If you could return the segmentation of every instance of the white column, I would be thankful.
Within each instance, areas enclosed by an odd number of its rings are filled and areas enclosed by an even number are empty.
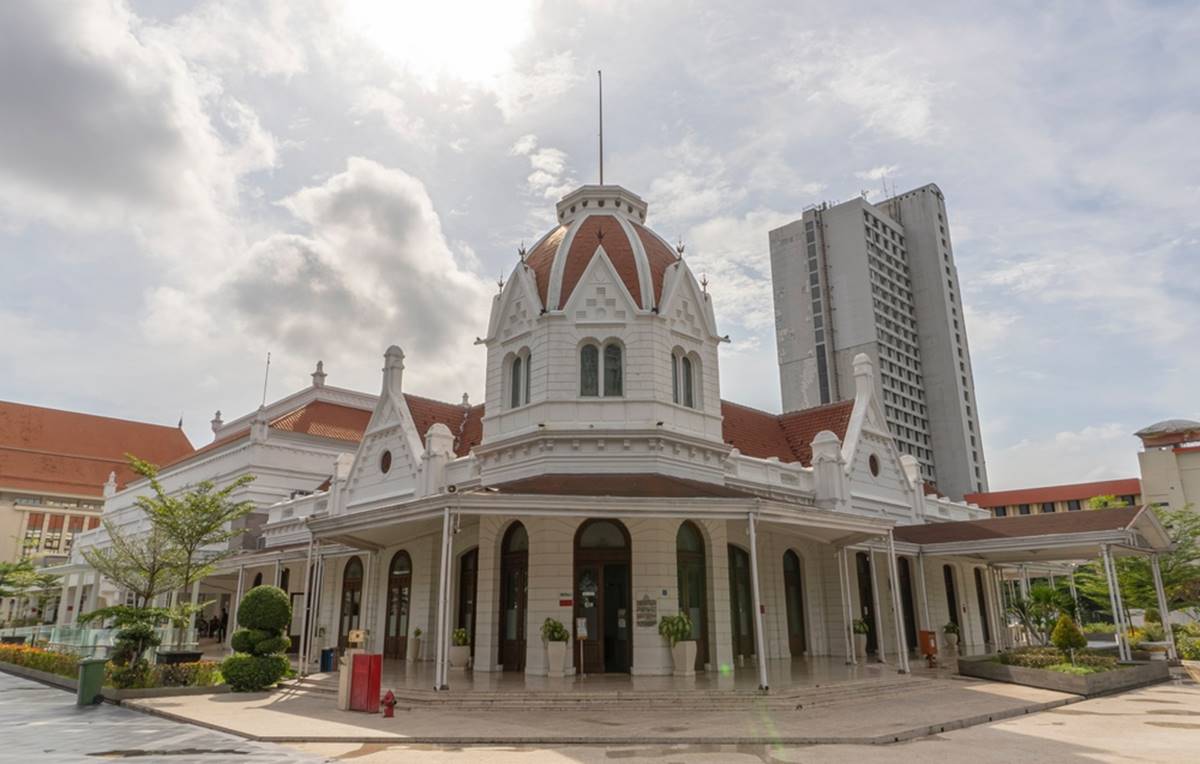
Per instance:
[[[303,576],[303,592],[301,621],[300,642],[298,646],[298,659],[301,676],[307,676],[309,664],[307,658],[308,646],[308,634],[309,616],[311,605],[312,583],[311,578],[314,541],[310,538]]]
[[[1177,651],[1170,622],[1168,605],[1162,580],[1158,554],[1152,554],[1150,558],[1151,566],[1160,615],[1160,620],[1168,646],[1169,658],[1177,659]]]
[[[441,553],[436,626],[435,667],[435,675],[434,690],[441,690],[446,688],[444,665],[446,649],[445,628],[447,615],[445,605],[445,595],[448,585],[447,578],[448,558],[447,549],[450,536],[450,516],[448,507],[444,509],[441,542]]]
[[[756,518],[754,513],[749,513],[748,518],[752,593],[756,627],[755,632],[756,649],[758,657],[757,661],[760,685],[759,689],[765,691],[769,688],[767,669],[767,657],[765,647],[764,621],[761,601],[758,564],[758,556],[756,538]]]
[[[276,559],[274,563],[273,585],[278,588],[280,585],[281,563],[279,559]]]
[[[235,593],[229,612],[229,622],[225,638],[226,644],[230,644],[232,635],[237,627],[237,612],[243,592],[245,573],[245,566],[243,565],[238,567],[238,576]]]
[[[1020,585],[1021,597],[1028,600],[1030,587],[1029,579],[1027,567],[1024,565],[1020,565]]]
[[[102,577],[99,571],[95,571],[92,576],[92,581],[87,604],[87,611],[90,612],[97,609],[99,592],[101,584]]]
[[[991,571],[990,567],[985,567],[982,576],[982,591],[986,601],[984,611],[985,617],[988,621],[992,637],[991,644],[984,647],[990,647],[993,652],[998,651],[1000,645],[1001,633],[999,618],[999,604],[996,599],[994,586],[992,586]]]
[[[881,663],[886,662],[886,652],[884,648],[883,615],[880,605],[880,600],[874,548],[869,546],[867,551],[871,581],[873,613],[877,653],[876,660]]]
[[[842,578],[845,589],[843,599],[845,610],[844,618],[851,645],[849,664],[857,665],[857,657],[854,647],[854,635],[853,626],[856,614],[854,610],[852,587],[850,580],[850,552],[849,548],[843,548],[841,557],[842,571]]]
[[[373,580],[377,551],[369,551],[365,556],[363,589],[360,613],[360,628],[367,631],[367,639],[363,647],[369,652],[374,641],[374,629],[371,628],[373,621],[371,614],[372,601],[374,592]]]
[[[891,580],[892,602],[895,617],[894,620],[896,635],[899,670],[902,673],[910,673],[908,651],[905,638],[905,618],[902,607],[901,595],[899,587],[898,567],[894,542],[893,532],[889,530],[887,535],[889,570]]]
[[[320,627],[320,619],[323,596],[323,584],[325,565],[325,559],[318,542],[312,584],[313,588],[308,629],[308,649],[307,660],[311,663],[315,658],[319,660],[319,654],[313,655],[314,643]]]
[[[1075,582],[1074,571],[1074,565],[1072,565],[1068,579],[1069,590],[1076,609],[1076,616],[1078,619],[1079,613],[1079,603],[1078,594]]]
[[[80,612],[83,601],[83,591],[84,581],[82,573],[77,573],[75,576],[76,581],[71,613],[70,620],[70,625],[78,625]]]
[[[64,575],[59,599],[57,605],[55,624],[59,626],[64,626],[67,622],[69,585],[69,575]],[[44,612],[41,617],[44,622]]]
[[[189,646],[198,645],[196,630],[196,609],[199,603],[200,589],[200,581],[198,580],[193,583],[191,597],[192,612],[187,630],[187,641]]]
[[[835,555],[835,561],[838,569],[839,587],[839,595],[842,606],[843,636],[846,649],[846,665],[854,664],[852,622],[849,618],[850,608],[847,599],[847,590],[846,571],[844,563],[846,549],[838,549]]]
[[[925,624],[925,630],[932,631],[936,634],[937,630],[932,621],[930,613],[927,592],[925,565],[925,560],[923,554],[917,554],[916,563],[918,569],[916,578],[918,585],[921,602],[923,616]]]
[[[999,575],[997,570],[989,565],[987,569],[988,575],[987,584],[994,604],[996,625],[997,629],[996,636],[996,649],[1005,649],[1008,645],[1007,621],[1002,587],[999,583]]]

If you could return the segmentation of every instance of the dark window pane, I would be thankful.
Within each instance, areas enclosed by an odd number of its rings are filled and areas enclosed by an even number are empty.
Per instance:
[[[515,408],[521,405],[521,385],[524,378],[522,367],[522,359],[518,357],[512,361],[510,380],[510,407]]]
[[[604,396],[623,396],[622,353],[621,347],[615,344],[610,344],[605,347],[604,354]]]
[[[581,387],[580,392],[581,396],[599,396],[598,376],[599,372],[599,352],[597,347],[593,345],[587,345],[582,348],[580,358]]]

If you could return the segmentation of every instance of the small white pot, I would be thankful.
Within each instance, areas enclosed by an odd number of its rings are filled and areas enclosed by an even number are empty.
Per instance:
[[[420,657],[422,638],[410,638],[407,645],[406,658],[407,662],[416,662],[420,660]]]
[[[853,637],[855,656],[859,658],[866,658],[867,640],[867,634],[854,633]]]
[[[959,635],[954,633],[945,633],[944,631],[943,636],[948,647],[952,650],[956,649],[959,641]]]
[[[696,674],[694,668],[696,659],[697,645],[693,640],[679,641],[671,648],[674,670],[674,676],[681,677],[692,677]]]
[[[460,646],[454,645],[449,648],[449,662],[451,670],[461,670],[465,671],[470,658],[470,645],[464,645]]]
[[[563,641],[549,641],[546,643],[547,651],[547,675],[551,677],[560,677],[564,676],[567,650],[567,642]]]

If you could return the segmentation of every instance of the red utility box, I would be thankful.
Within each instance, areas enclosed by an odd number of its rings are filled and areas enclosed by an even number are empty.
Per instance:
[[[350,710],[375,713],[379,711],[380,698],[382,659],[382,654],[357,654],[353,656],[350,695]]]
[[[919,643],[921,654],[926,657],[931,656],[936,656],[938,652],[936,634],[934,631],[924,630],[919,630]]]

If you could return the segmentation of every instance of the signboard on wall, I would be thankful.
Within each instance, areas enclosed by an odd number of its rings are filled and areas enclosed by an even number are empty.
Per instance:
[[[657,625],[657,601],[648,595],[645,595],[636,602],[635,622],[638,627],[653,627]]]

